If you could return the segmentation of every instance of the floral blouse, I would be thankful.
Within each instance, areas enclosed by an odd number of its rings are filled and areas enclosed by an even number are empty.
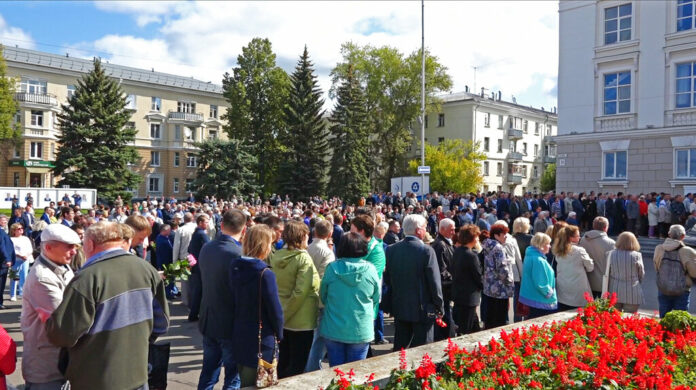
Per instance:
[[[501,299],[505,299],[514,296],[513,264],[506,256],[503,246],[496,239],[488,239],[483,243],[484,263],[484,284],[483,293],[490,297]]]

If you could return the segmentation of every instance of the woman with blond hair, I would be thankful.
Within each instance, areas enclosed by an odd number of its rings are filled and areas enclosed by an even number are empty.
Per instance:
[[[16,301],[18,296],[22,297],[24,283],[29,271],[30,264],[34,262],[33,251],[33,247],[30,239],[24,235],[24,226],[20,223],[15,223],[10,226],[10,235],[16,255],[16,261],[12,268],[18,274],[17,279],[12,278],[10,285],[10,301]]]
[[[530,246],[526,248],[519,301],[530,307],[530,314],[528,319],[539,317],[553,313],[557,308],[557,301],[555,283],[555,273],[547,261],[545,256],[550,252],[551,237],[544,233],[536,233],[531,240]]]
[[[255,384],[259,352],[264,361],[271,363],[277,355],[277,341],[283,340],[283,312],[279,298],[275,274],[264,260],[271,254],[274,231],[264,223],[250,227],[244,236],[242,248],[243,256],[230,261],[229,278],[234,308],[234,321],[232,325],[235,330],[232,341],[235,359],[237,363],[242,387],[251,386]],[[259,327],[261,327],[261,334],[259,340]]]
[[[557,264],[557,285],[558,305],[560,310],[567,310],[580,307],[584,307],[586,303],[585,297],[585,293],[591,294],[591,289],[588,278],[587,273],[593,270],[595,264],[584,248],[577,245],[580,239],[580,232],[577,226],[569,225],[560,229],[556,234],[553,241],[553,254],[555,255]]]
[[[631,313],[635,313],[644,301],[641,283],[645,274],[639,242],[633,233],[629,232],[623,232],[618,237],[615,244],[615,250],[610,251],[607,255],[607,266],[609,271],[608,292],[612,292],[617,294],[617,302],[615,307],[619,310]]]

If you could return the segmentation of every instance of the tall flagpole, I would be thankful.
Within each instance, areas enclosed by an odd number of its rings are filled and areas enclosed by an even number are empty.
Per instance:
[[[425,96],[425,61],[424,38],[424,0],[421,0],[422,8],[421,16],[422,38],[422,43],[421,50],[422,58],[421,81],[421,151],[421,165],[425,167]],[[421,173],[421,185],[422,201],[425,196],[425,173]]]

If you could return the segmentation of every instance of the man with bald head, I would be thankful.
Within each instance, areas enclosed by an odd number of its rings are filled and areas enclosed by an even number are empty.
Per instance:
[[[451,287],[453,278],[450,272],[451,266],[451,260],[453,256],[454,250],[452,239],[455,233],[455,224],[453,220],[448,218],[443,218],[439,224],[437,236],[431,245],[433,248],[437,257],[440,275],[442,292],[444,304],[443,320],[448,326],[445,328],[435,327],[435,341],[443,340],[451,337],[455,337],[456,326],[453,320],[451,308]]]

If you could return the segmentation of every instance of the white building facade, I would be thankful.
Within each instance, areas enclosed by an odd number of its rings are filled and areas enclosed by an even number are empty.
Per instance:
[[[481,144],[481,150],[488,156],[481,166],[484,182],[480,190],[484,192],[501,191],[510,192],[520,195],[525,192],[538,192],[540,188],[540,179],[547,164],[555,162],[556,147],[552,139],[557,129],[557,115],[551,110],[537,109],[502,100],[501,93],[487,93],[475,94],[467,92],[460,92],[439,96],[442,102],[439,113],[430,113],[426,118],[425,138],[428,143],[437,145],[447,139],[472,140]],[[412,156],[420,158],[419,134],[416,130],[412,147]]]
[[[646,1],[605,1],[561,1],[559,7],[559,30],[560,38],[558,88],[559,120],[558,135],[557,191],[588,191],[640,193],[653,191],[675,193],[696,192],[696,0]]]

